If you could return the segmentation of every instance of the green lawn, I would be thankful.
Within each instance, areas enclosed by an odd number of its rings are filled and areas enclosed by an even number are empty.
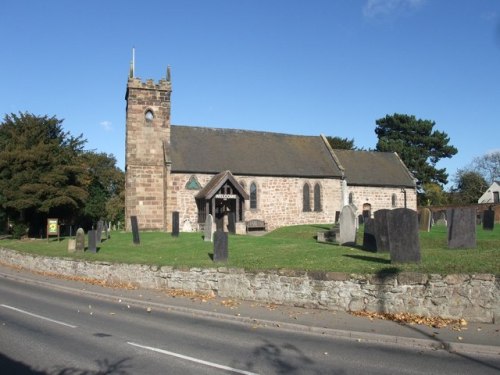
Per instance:
[[[317,232],[329,228],[323,225],[308,225],[285,227],[261,237],[230,235],[229,240],[229,261],[225,266],[253,270],[288,269],[310,271],[327,271],[353,273],[369,273],[411,271],[415,272],[447,274],[460,273],[491,273],[500,275],[500,225],[497,224],[494,231],[484,231],[481,227],[477,227],[477,249],[448,249],[446,227],[434,226],[431,232],[420,232],[422,259],[421,264],[391,265],[389,254],[379,254],[362,250],[360,246],[355,248],[316,243],[315,236]],[[170,233],[161,233],[155,232],[141,233],[141,245],[133,245],[132,233],[112,232],[111,239],[102,243],[98,253],[68,254],[67,249],[67,238],[60,241],[52,237],[49,242],[45,240],[0,240],[0,247],[8,248],[39,255],[111,262],[150,264],[159,266],[168,265],[178,267],[213,267],[225,264],[214,264],[210,257],[213,252],[213,244],[202,240],[202,233],[181,233],[178,238],[172,237]]]

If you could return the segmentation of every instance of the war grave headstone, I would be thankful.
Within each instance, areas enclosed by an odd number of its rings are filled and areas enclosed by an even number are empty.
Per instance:
[[[88,233],[88,249],[86,249],[90,252],[95,253],[97,252],[97,235],[96,230],[89,230]]]
[[[448,248],[476,248],[476,208],[451,208],[447,210],[448,226]]]
[[[482,223],[483,230],[493,230],[494,228],[494,224],[495,212],[490,205],[489,209],[483,212],[483,225]]]
[[[140,244],[140,240],[138,223],[137,216],[132,216],[130,217],[132,230],[133,238],[133,243],[137,245]]]
[[[365,216],[364,221],[364,225],[363,244],[363,248],[370,251],[376,251],[377,249],[376,239],[375,232],[375,220]]]
[[[205,221],[204,230],[204,241],[211,242],[213,242],[214,226],[214,222],[212,214],[208,214]]]
[[[99,220],[97,224],[96,233],[96,240],[97,244],[100,244],[102,241],[103,222],[102,220],[101,220]]]
[[[417,212],[407,208],[398,208],[388,212],[387,218],[389,237],[389,250],[392,263],[411,263],[420,262],[421,258],[420,252],[418,216]]]
[[[179,224],[180,226],[179,219],[179,213],[178,211],[174,211],[173,213],[172,211],[172,236],[177,237],[179,236]]]
[[[431,228],[431,223],[432,213],[430,209],[428,208],[423,208],[420,213],[419,218],[419,230],[429,232]]]
[[[389,234],[388,230],[387,217],[390,210],[386,209],[383,209],[375,211],[374,216],[374,228],[376,244],[376,252],[389,252]]]
[[[74,253],[76,250],[76,239],[74,239],[70,238],[69,240],[68,238],[68,252],[70,253]]]
[[[350,245],[355,244],[356,240],[356,217],[355,212],[351,206],[352,205],[347,205],[342,208],[339,220],[339,239],[338,241],[340,245]]]
[[[213,262],[226,262],[228,258],[228,233],[223,231],[216,231],[214,234],[214,247]]]
[[[82,228],[78,228],[76,233],[75,240],[75,251],[79,252],[83,252],[85,249],[85,236],[84,229]]]

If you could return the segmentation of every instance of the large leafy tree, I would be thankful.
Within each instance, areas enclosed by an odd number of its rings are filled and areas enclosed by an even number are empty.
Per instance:
[[[335,149],[355,150],[356,148],[354,145],[354,139],[343,138],[335,136],[335,137],[330,136],[326,136],[326,138],[332,148]]]
[[[84,205],[88,195],[81,181],[82,166],[79,160],[85,141],[81,136],[75,137],[62,130],[62,121],[54,117],[38,116],[28,113],[6,115],[0,125],[0,206],[13,219],[23,223],[41,226],[45,218],[50,215],[62,218],[67,218],[74,214]]]
[[[418,181],[422,185],[430,183],[447,184],[448,175],[445,168],[441,169],[436,168],[437,162],[443,158],[450,158],[457,153],[457,149],[453,146],[449,144],[450,139],[446,133],[432,129],[435,125],[435,121],[417,119],[413,116],[402,114],[393,114],[377,120],[375,132],[379,138],[376,147],[376,151],[384,151],[397,152],[402,160]]]
[[[479,172],[468,169],[459,169],[455,175],[455,185],[452,189],[452,193],[451,195],[454,203],[464,204],[477,203],[479,199],[489,186],[486,180]]]

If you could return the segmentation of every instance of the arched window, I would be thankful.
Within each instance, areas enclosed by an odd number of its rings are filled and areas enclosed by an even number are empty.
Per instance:
[[[321,188],[319,184],[320,183],[316,183],[314,187],[314,211],[316,212],[320,212],[322,211],[321,200]]]
[[[250,209],[257,209],[257,188],[255,183],[252,183],[250,186]]]
[[[395,193],[393,193],[391,199],[392,206],[393,208],[397,207],[397,197]]]
[[[354,202],[354,197],[352,192],[350,192],[349,195],[349,204],[353,204]]]
[[[152,110],[150,109],[148,109],[145,113],[145,119],[147,123],[151,123],[152,122],[154,118],[154,114]]]
[[[310,189],[309,184],[305,183],[303,187],[303,211],[305,212],[309,212],[311,211],[310,198]]]

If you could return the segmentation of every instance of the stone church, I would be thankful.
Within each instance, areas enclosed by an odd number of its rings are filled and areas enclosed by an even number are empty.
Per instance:
[[[351,204],[356,208],[358,215],[372,215],[376,210],[406,207],[416,210],[416,181],[396,153],[389,153],[332,149],[324,136],[307,136],[255,131],[172,125],[170,119],[172,85],[169,70],[166,78],[157,82],[136,78],[131,70],[126,93],[126,185],[125,212],[127,229],[131,230],[130,217],[136,215],[140,230],[171,231],[173,213],[178,212],[180,231],[197,231],[202,227],[209,213],[218,221],[225,215],[231,215],[237,233],[245,233],[249,221],[264,223],[268,231],[284,226],[303,224],[333,223],[344,205]]]

